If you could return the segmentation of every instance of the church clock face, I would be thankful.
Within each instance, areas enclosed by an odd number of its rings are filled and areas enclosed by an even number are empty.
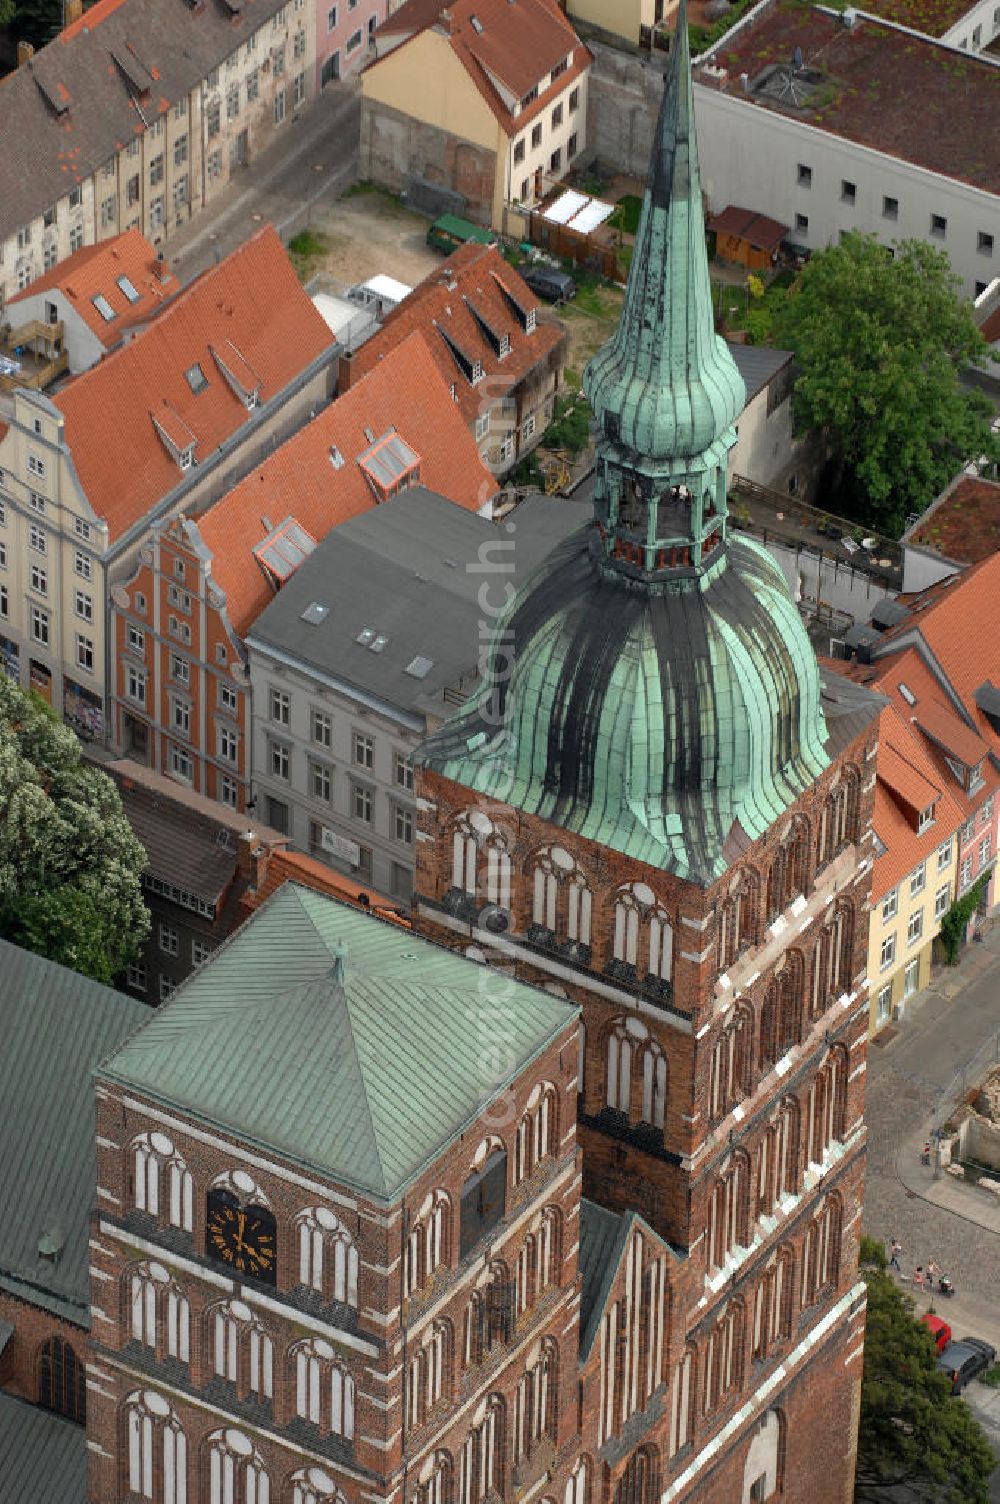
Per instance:
[[[209,1256],[232,1271],[272,1285],[276,1283],[276,1231],[274,1215],[262,1208],[252,1205],[243,1207],[230,1192],[212,1191],[208,1199],[206,1225],[206,1251]]]

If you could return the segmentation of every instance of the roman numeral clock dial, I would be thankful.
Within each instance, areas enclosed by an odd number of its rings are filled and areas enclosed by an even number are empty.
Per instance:
[[[256,1206],[242,1207],[229,1192],[210,1192],[207,1210],[206,1252],[209,1256],[234,1272],[273,1285],[276,1281],[276,1230],[274,1217],[266,1209]]]

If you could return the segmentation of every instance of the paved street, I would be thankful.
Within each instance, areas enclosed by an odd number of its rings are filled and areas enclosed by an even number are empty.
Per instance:
[[[920,1150],[940,1101],[958,1072],[1000,1029],[1000,929],[994,929],[982,944],[967,947],[959,970],[942,970],[933,986],[911,1002],[896,1037],[888,1044],[869,1048],[866,1116],[869,1129],[869,1156],[865,1216],[865,1231],[884,1240],[896,1235],[902,1243],[904,1273],[933,1258],[952,1276],[959,1294],[953,1306],[995,1306],[995,1312],[984,1309],[1000,1337],[1000,1233],[922,1199],[933,1178],[920,1164]],[[970,1191],[970,1211],[973,1217],[985,1193]]]
[[[331,203],[356,178],[361,96],[356,83],[329,84],[322,94],[288,122],[286,132],[265,152],[239,173],[211,209],[195,218],[186,229],[171,236],[164,249],[168,259],[184,283],[244,242],[264,222],[273,222],[284,240],[308,224],[310,207]]]

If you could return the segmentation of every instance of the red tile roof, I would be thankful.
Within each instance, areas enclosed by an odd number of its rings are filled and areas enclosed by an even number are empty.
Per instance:
[[[147,513],[181,481],[182,472],[157,430],[194,437],[194,463],[204,460],[248,421],[247,405],[234,391],[217,363],[234,347],[258,376],[261,405],[277,395],[333,342],[330,331],[295,276],[276,232],[269,225],[218,265],[203,273],[134,339],[65,385],[54,400],[65,416],[65,434],[79,479],[96,514],[107,519],[112,542]],[[207,383],[195,393],[185,375],[200,366]]]
[[[982,191],[1000,193],[1000,71],[995,62],[858,14],[852,27],[820,7],[772,2],[728,34],[696,66],[695,82],[725,91],[733,97],[952,178],[964,181]],[[815,97],[788,111],[778,102],[754,91],[766,68],[787,64],[799,48],[806,68],[820,74]],[[720,83],[704,73],[706,62],[726,69],[727,78]],[[748,92],[739,83],[742,74],[749,75]]]
[[[1000,548],[1000,483],[964,475],[949,486],[906,536],[904,542],[930,550],[955,563],[970,564],[979,562]]]
[[[440,268],[429,275],[387,317],[381,330],[354,353],[349,362],[352,382],[356,372],[367,372],[415,331],[422,331],[443,380],[456,388],[456,401],[465,421],[471,428],[480,412],[488,410],[533,369],[549,358],[566,336],[562,325],[553,319],[539,319],[537,298],[494,246],[467,244],[454,252]],[[473,386],[463,368],[461,357],[481,363],[484,377]],[[484,322],[494,336],[509,339],[509,352],[500,357],[483,326]],[[525,332],[520,314],[535,310],[536,320],[532,333]]]
[[[913,720],[922,732],[950,755],[971,769],[978,765],[988,754],[989,749],[983,739],[964,722],[958,715],[938,699],[919,703],[913,710]]]
[[[390,353],[372,372],[341,396],[205,513],[186,524],[212,554],[212,580],[226,595],[229,622],[241,637],[275,593],[252,550],[290,515],[317,541],[342,522],[376,505],[380,498],[358,460],[391,428],[420,458],[419,482],[468,510],[480,511],[496,493],[496,481],[482,464],[474,442],[433,361],[422,336],[416,332]]]
[[[921,737],[892,704],[882,711],[876,769],[876,785],[873,823],[880,842],[887,849],[875,859],[872,886],[872,902],[877,902],[960,827],[964,817],[950,790],[944,787]],[[934,802],[934,821],[921,836],[917,834],[916,815]]]
[[[554,0],[409,0],[380,26],[377,36],[406,35],[407,40],[432,27],[448,36],[450,45],[494,114],[510,134],[518,132],[590,65],[591,56]],[[493,80],[497,81],[519,101],[571,53],[570,67],[523,110],[514,116]]]
[[[179,280],[159,258],[153,247],[136,228],[117,236],[82,248],[31,282],[28,287],[8,300],[11,308],[42,291],[58,289],[94,333],[108,349],[120,343],[124,330],[156,314],[180,288]],[[112,320],[106,320],[94,305],[93,299],[100,294],[115,314]],[[138,294],[136,302],[128,298],[117,280],[126,277]]]
[[[986,682],[1000,683],[1000,642],[995,629],[997,602],[1000,598],[1000,553],[992,553],[989,558],[908,601],[911,614],[885,634],[886,643],[900,642],[901,646],[918,632],[961,700],[972,726],[990,749],[1000,756],[1000,737],[975,702],[975,691]],[[919,670],[930,690],[929,698],[942,698],[941,690],[929,669],[920,663]]]
[[[769,251],[776,249],[789,230],[789,226],[762,215],[753,210],[729,205],[724,211],[710,217],[707,227],[718,235],[732,236],[747,241],[752,247]]]

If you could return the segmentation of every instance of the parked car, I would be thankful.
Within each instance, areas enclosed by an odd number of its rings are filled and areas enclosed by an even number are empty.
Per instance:
[[[561,269],[540,263],[519,267],[520,274],[529,288],[540,297],[551,302],[564,302],[574,297],[576,293],[576,285],[571,277]]]
[[[938,1356],[938,1367],[950,1378],[952,1394],[957,1395],[972,1380],[984,1372],[994,1364],[996,1357],[996,1349],[981,1339],[967,1337],[958,1341],[948,1343]]]
[[[949,1324],[942,1318],[929,1312],[920,1317],[920,1323],[926,1326],[940,1354],[952,1342],[952,1330]]]

